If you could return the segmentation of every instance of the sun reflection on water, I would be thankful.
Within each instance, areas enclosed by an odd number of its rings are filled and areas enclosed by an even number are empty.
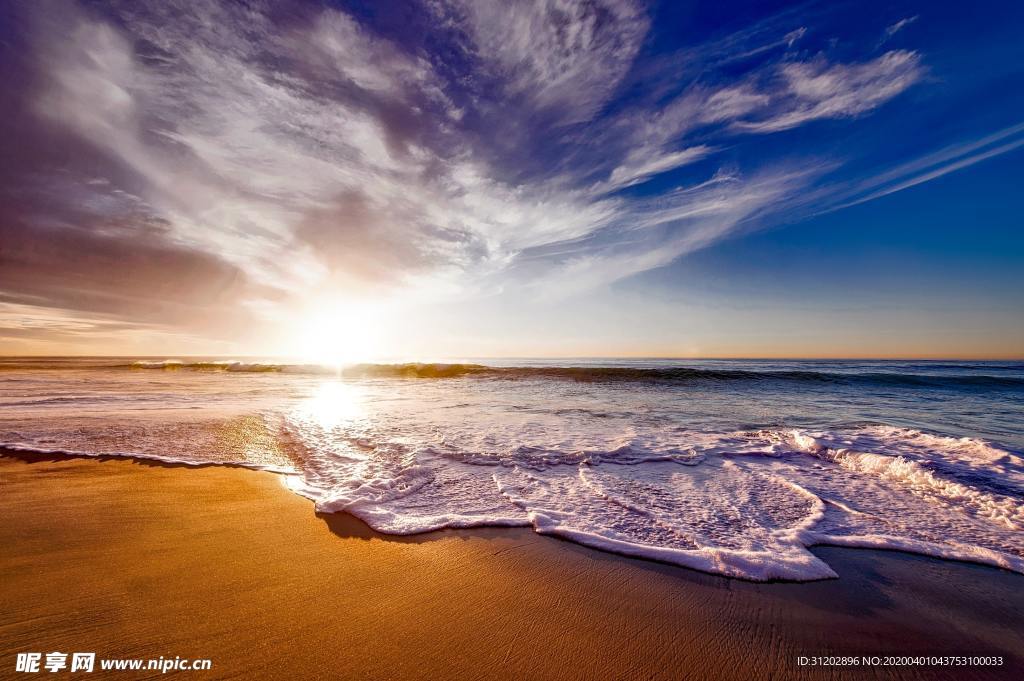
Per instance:
[[[340,380],[329,380],[319,384],[312,396],[302,401],[298,408],[298,413],[302,416],[325,430],[330,430],[344,423],[360,419],[365,415],[364,390],[359,386]]]

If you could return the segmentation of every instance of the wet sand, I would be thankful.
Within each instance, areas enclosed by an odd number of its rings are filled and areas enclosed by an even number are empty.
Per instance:
[[[179,678],[408,679],[478,678],[555,679],[1023,678],[1024,672],[1024,576],[987,567],[891,552],[833,548],[814,549],[841,577],[816,583],[754,584],[599,552],[520,529],[446,531],[411,537],[385,537],[348,515],[316,516],[311,503],[288,492],[275,475],[219,466],[192,469],[139,461],[33,457],[7,452],[0,466],[0,678],[29,678],[14,672],[16,652],[95,651],[98,658],[210,658],[213,670],[170,672]],[[808,668],[797,664],[798,656],[887,655],[1003,655],[1004,667]],[[108,672],[109,678],[146,678],[147,672]],[[99,670],[72,678],[104,678]]]

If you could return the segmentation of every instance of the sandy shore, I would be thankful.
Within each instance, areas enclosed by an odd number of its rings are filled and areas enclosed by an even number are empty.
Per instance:
[[[824,678],[1020,678],[1024,670],[1024,577],[996,569],[889,552],[828,548],[817,550],[840,574],[840,579],[808,584],[753,584],[606,554],[521,530],[448,531],[407,538],[382,537],[349,516],[316,517],[310,503],[287,492],[274,474],[215,467],[192,469],[121,460],[0,458],[0,678],[29,678],[14,673],[16,652],[91,651],[108,658],[212,658],[213,671],[170,673],[183,678],[402,679],[483,678],[537,679]],[[797,666],[798,655],[993,654],[1007,658],[1002,669],[957,668],[815,669]],[[146,673],[112,672],[109,678],[142,678]],[[101,678],[101,672],[73,678]]]

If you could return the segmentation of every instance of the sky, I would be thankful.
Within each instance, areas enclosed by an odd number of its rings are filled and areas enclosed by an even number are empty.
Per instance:
[[[620,0],[294,2],[0,0],[0,354],[175,355],[282,355],[343,360],[514,356],[1024,358],[1024,4],[1004,2],[632,2]]]

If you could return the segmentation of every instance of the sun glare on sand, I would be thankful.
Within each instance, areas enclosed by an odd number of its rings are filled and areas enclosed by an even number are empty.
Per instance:
[[[384,320],[381,307],[369,304],[334,302],[315,306],[300,321],[293,345],[293,354],[309,362],[338,368],[349,365],[372,361],[380,356],[382,342],[385,338]]]

